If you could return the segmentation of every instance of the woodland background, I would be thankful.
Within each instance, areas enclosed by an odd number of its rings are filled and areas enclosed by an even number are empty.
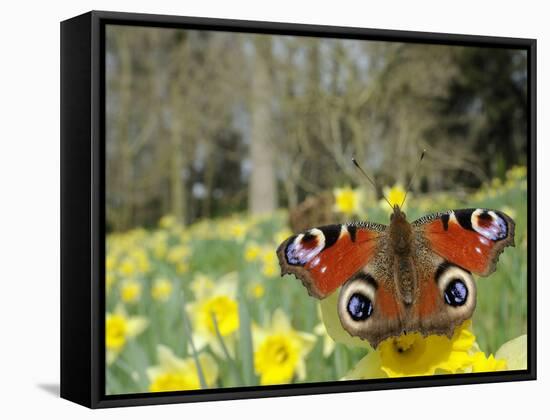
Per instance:
[[[115,26],[107,27],[107,222],[110,232],[155,225],[161,216],[171,214],[182,224],[248,209],[252,214],[271,212],[278,208],[293,208],[307,197],[339,185],[363,183],[350,161],[353,155],[380,185],[407,184],[423,148],[428,153],[412,188],[419,192],[449,191],[461,197],[494,177],[503,178],[508,167],[526,164],[527,58],[525,51],[507,49],[356,41],[351,40]]]

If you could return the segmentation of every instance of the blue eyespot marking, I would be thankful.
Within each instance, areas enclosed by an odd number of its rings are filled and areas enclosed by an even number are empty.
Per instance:
[[[462,280],[458,279],[454,279],[449,283],[445,289],[444,294],[444,298],[446,303],[451,306],[461,306],[465,304],[467,300],[468,294],[468,290],[466,286]]]
[[[478,209],[473,212],[471,222],[473,229],[488,239],[495,241],[505,239],[508,233],[508,229],[506,221],[499,215],[493,211]]]
[[[348,302],[347,309],[348,313],[354,321],[363,321],[370,317],[372,313],[373,309],[372,301],[368,298],[362,294],[358,293],[354,293],[350,298]]]
[[[325,238],[322,231],[314,228],[302,234],[297,235],[289,239],[288,245],[285,250],[286,258],[287,262],[292,265],[304,266],[319,254],[325,248]]]

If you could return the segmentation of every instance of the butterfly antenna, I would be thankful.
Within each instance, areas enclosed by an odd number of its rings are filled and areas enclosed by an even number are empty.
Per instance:
[[[352,161],[357,168],[368,181],[372,184],[375,189],[376,192],[377,190],[377,185],[372,178],[369,177],[366,173],[361,167],[358,163],[355,158],[352,158]],[[393,211],[393,207],[387,198],[383,195],[382,196],[384,199],[392,209]]]
[[[418,171],[420,165],[425,155],[426,151],[425,149],[424,149],[414,169],[413,174],[411,178],[407,187],[406,192],[400,207],[403,207],[405,201],[407,197],[408,192],[409,192],[412,185],[414,179]]]

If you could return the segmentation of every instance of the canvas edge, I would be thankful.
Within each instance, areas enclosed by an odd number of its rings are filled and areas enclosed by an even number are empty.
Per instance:
[[[469,384],[530,380],[536,379],[535,294],[535,233],[531,227],[535,225],[536,210],[535,201],[536,121],[536,39],[526,39],[355,28],[171,16],[95,11],[62,22],[62,65],[61,147],[62,267],[62,315],[61,397],[94,408],[285,396]],[[529,199],[530,209],[529,326],[529,364],[527,370],[492,374],[445,375],[439,377],[365,381],[334,382],[263,387],[238,388],[188,392],[105,396],[104,347],[104,305],[102,265],[104,249],[104,134],[104,113],[103,46],[104,25],[108,23],[135,25],[140,23],[149,26],[173,25],[188,28],[305,35],[394,40],[417,42],[521,48],[527,49],[530,55],[530,154]],[[70,64],[81,71],[90,71],[87,93],[80,97],[79,120],[88,123],[89,134],[78,140],[87,144],[88,160],[78,157],[90,169],[89,176],[67,178],[66,173],[71,173],[67,159],[73,155],[65,150],[72,130],[78,131],[75,121],[68,121],[68,106],[62,95],[79,96],[65,90],[70,83],[65,80],[71,68],[63,64],[76,59],[63,52],[64,42],[80,42],[89,53],[89,66],[77,62]],[[88,210],[67,214],[70,192],[75,192],[76,185],[83,187],[79,195],[84,199],[88,193]],[[75,226],[79,215],[91,225],[88,233],[76,243],[74,238],[69,239],[63,234]],[[72,256],[79,257],[69,244],[81,245],[88,243],[90,263],[86,268],[76,267]],[[71,41],[63,40],[73,24],[88,26],[89,35]],[[88,288],[84,297],[73,292],[67,271],[76,270],[77,283]],[[81,376],[71,372],[75,358],[74,349],[89,349],[89,358],[80,358],[76,365]],[[78,324],[80,337],[68,343],[68,334]],[[88,322],[82,330],[82,321]]]
[[[61,23],[60,58],[60,180],[61,270],[60,349],[60,397],[90,407],[92,403],[91,395],[92,355],[92,335],[91,312],[92,306],[90,280],[92,263],[91,258],[91,157],[90,146],[91,136],[91,103],[90,99],[92,70],[91,63],[91,13],[87,13]]]

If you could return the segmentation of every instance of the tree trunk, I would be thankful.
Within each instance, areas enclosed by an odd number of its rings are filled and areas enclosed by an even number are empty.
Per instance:
[[[120,93],[120,107],[117,124],[120,147],[120,188],[119,192],[122,202],[116,224],[114,229],[121,230],[127,230],[132,224],[132,218],[134,205],[133,198],[133,159],[130,142],[129,119],[132,96],[132,67],[130,49],[131,49],[126,32],[121,32],[119,37],[120,57],[120,85],[119,89]]]
[[[178,82],[171,90],[171,138],[170,173],[171,205],[171,214],[183,225],[186,221],[186,192],[184,178],[183,180],[184,159],[183,155],[184,151],[184,141],[182,121],[184,112],[182,104],[181,95]]]
[[[250,149],[251,173],[249,187],[249,211],[253,214],[257,214],[273,212],[277,205],[277,195],[274,156],[275,151],[273,146],[271,105],[272,91],[272,82],[270,73],[271,51],[271,41],[269,37],[260,35],[255,37],[254,43],[255,47],[255,56],[252,80],[251,105],[251,136]]]

